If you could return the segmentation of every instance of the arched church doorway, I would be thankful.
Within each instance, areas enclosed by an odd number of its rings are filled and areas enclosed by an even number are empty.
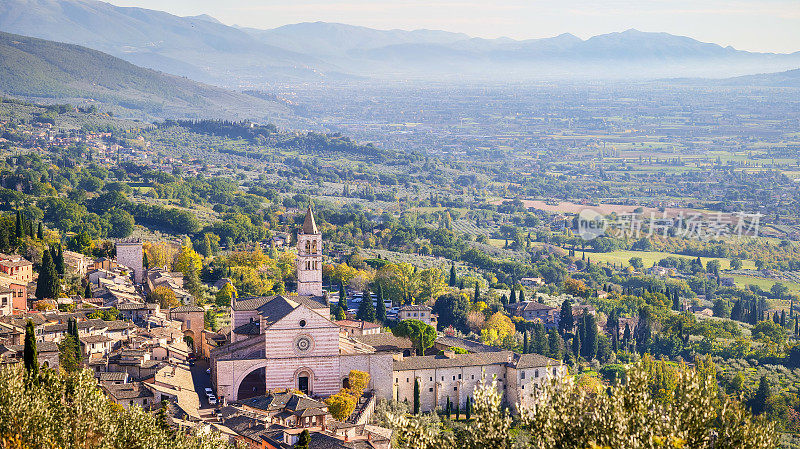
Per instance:
[[[237,393],[237,400],[242,400],[258,396],[263,396],[266,392],[266,376],[265,378],[266,371],[264,367],[261,367],[251,372],[242,380]]]
[[[311,394],[313,388],[312,381],[312,375],[310,371],[310,370],[304,369],[297,371],[296,378],[296,389],[307,395]]]

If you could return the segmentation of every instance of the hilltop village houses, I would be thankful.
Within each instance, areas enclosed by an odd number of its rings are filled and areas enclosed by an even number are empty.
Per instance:
[[[64,263],[88,285],[89,298],[57,298],[37,303],[32,296],[37,279],[32,263],[17,255],[0,255],[0,364],[21,362],[26,323],[34,323],[40,365],[55,368],[59,365],[59,343],[65,339],[72,323],[76,325],[84,366],[93,371],[101,388],[112,401],[124,407],[138,406],[153,411],[169,400],[169,416],[174,424],[213,427],[233,439],[258,447],[292,447],[302,429],[312,429],[312,440],[333,447],[389,447],[390,431],[367,425],[378,398],[412,402],[415,381],[420,387],[420,410],[431,411],[451,403],[465,407],[477,384],[494,379],[508,406],[524,405],[534,386],[567,372],[561,362],[533,354],[518,354],[450,335],[439,335],[429,355],[416,354],[410,339],[397,337],[379,325],[350,318],[338,321],[331,320],[331,295],[322,289],[323,240],[310,206],[297,236],[297,291],[291,294],[234,298],[230,308],[230,325],[214,330],[204,328],[206,307],[200,306],[184,288],[182,275],[160,267],[144,269],[142,241],[133,239],[117,241],[116,258],[94,258],[65,250]],[[349,376],[354,371],[369,373],[369,383],[354,413],[344,422],[335,421],[322,400],[349,386]],[[438,318],[427,306],[411,305],[395,310],[397,319],[417,319],[435,326]],[[169,288],[182,304],[168,309],[147,300],[148,293],[159,287]],[[551,321],[552,311],[529,305],[512,313]],[[107,316],[110,310],[118,311],[118,316]]]

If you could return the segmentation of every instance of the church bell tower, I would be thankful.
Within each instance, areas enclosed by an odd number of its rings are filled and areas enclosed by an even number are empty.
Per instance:
[[[297,276],[298,280],[297,287],[297,294],[303,296],[323,296],[322,283],[322,236],[316,225],[311,205],[309,204],[303,225],[297,237]]]

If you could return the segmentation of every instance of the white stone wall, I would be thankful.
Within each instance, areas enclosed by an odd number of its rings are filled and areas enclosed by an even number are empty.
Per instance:
[[[497,388],[503,394],[506,383],[506,366],[502,363],[482,366],[456,367],[416,370],[394,371],[394,398],[399,401],[407,400],[409,404],[413,404],[414,379],[419,377],[420,389],[420,410],[427,412],[437,408],[445,409],[448,396],[453,407],[457,400],[463,411],[466,404],[467,397],[472,397],[474,388],[480,384],[484,371],[486,381],[491,382],[493,376],[497,376],[498,383]]]
[[[514,412],[519,412],[520,407],[525,408],[530,405],[532,393],[538,388],[549,382],[555,377],[562,377],[568,373],[566,366],[562,365],[557,365],[546,367],[536,367],[521,369],[509,368],[507,373],[508,379],[508,389],[506,395],[506,399]]]

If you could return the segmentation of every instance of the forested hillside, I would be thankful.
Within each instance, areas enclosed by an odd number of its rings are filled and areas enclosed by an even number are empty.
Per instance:
[[[0,93],[52,102],[71,101],[106,104],[133,114],[149,116],[251,118],[268,119],[279,123],[290,114],[286,107],[274,102],[201,84],[190,80],[139,67],[117,58],[88,48],[0,32]]]

